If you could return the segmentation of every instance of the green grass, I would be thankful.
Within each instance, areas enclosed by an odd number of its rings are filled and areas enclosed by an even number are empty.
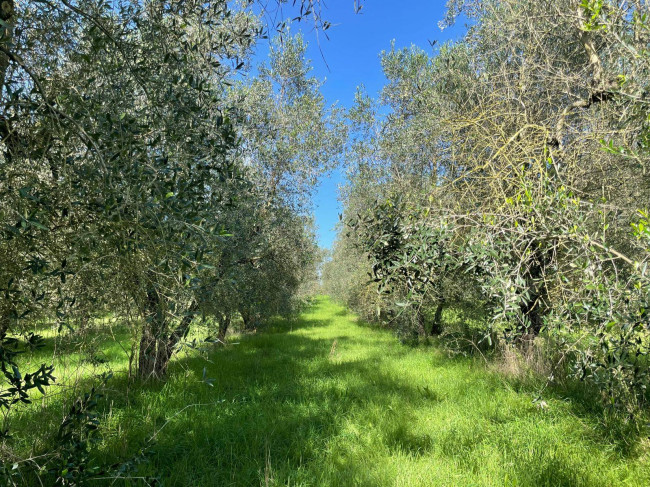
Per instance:
[[[211,354],[210,360],[184,355],[174,362],[165,384],[131,385],[120,373],[128,363],[120,345],[107,339],[103,349],[116,373],[106,398],[100,457],[107,461],[119,460],[140,449],[156,431],[154,451],[145,473],[156,472],[167,486],[268,485],[315,486],[581,486],[650,485],[650,458],[647,440],[614,441],[601,423],[601,416],[587,413],[578,401],[552,394],[544,398],[549,406],[542,410],[533,403],[534,391],[512,385],[476,359],[450,358],[437,347],[408,347],[400,344],[391,333],[364,326],[345,310],[323,297],[297,319],[279,322],[260,334],[238,337],[232,344]],[[64,407],[63,394],[24,411],[14,423],[22,427],[35,421],[52,431]],[[84,363],[80,355],[69,355],[70,367]],[[107,364],[83,369],[87,378]],[[215,379],[213,388],[202,381],[204,366],[208,377]],[[122,345],[128,348],[128,335],[121,335]]]

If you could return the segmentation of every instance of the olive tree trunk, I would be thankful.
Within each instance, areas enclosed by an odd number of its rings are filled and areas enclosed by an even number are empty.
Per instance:
[[[231,315],[228,313],[219,316],[219,324],[217,340],[222,344],[225,344],[225,340],[231,321]]]
[[[445,302],[444,299],[440,299],[438,302],[435,313],[433,322],[432,323],[430,331],[431,335],[440,335],[442,332],[442,313],[444,309]]]
[[[192,302],[187,312],[178,325],[172,329],[163,309],[164,302],[155,290],[149,290],[147,294],[146,307],[146,317],[142,332],[139,348],[138,365],[138,377],[143,380],[160,379],[166,375],[168,366],[178,344],[188,333],[198,307],[197,302]]]

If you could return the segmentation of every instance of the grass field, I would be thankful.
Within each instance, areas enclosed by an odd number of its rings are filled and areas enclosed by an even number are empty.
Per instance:
[[[109,364],[89,365],[81,373],[89,375],[111,367],[115,372],[103,407],[100,458],[113,461],[134,453],[155,436],[152,456],[142,473],[156,472],[167,486],[269,485],[316,486],[581,486],[650,485],[650,457],[647,439],[618,439],[602,425],[602,414],[584,409],[579,400],[549,392],[544,409],[534,404],[535,389],[509,383],[478,360],[450,357],[434,346],[413,348],[400,344],[390,332],[365,327],[343,308],[322,297],[300,317],[290,321],[280,321],[260,334],[236,337],[230,345],[211,354],[209,363],[199,357],[184,356],[175,361],[165,384],[129,386],[123,373],[128,365],[120,344],[106,338],[101,355],[110,358]],[[45,431],[56,426],[64,401],[55,397],[22,412],[15,423],[23,427],[37,421]],[[204,376],[215,380],[212,387],[203,380]],[[118,338],[127,349],[127,335]],[[79,367],[80,358],[68,358]]]

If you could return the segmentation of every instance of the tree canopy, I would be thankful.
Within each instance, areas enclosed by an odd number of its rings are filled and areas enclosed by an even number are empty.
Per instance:
[[[593,385],[608,405],[635,412],[647,405],[648,367],[648,235],[647,231],[648,181],[648,7],[642,2],[601,2],[493,0],[449,2],[444,27],[462,15],[470,27],[461,41],[442,45],[433,56],[418,47],[386,50],[380,58],[387,81],[377,101],[360,92],[348,118],[356,131],[347,156],[349,180],[344,196],[343,226],[325,275],[331,292],[372,320],[389,323],[406,339],[443,334],[457,344],[473,343],[474,349],[494,346],[542,347],[549,359],[549,381],[572,375]],[[444,309],[462,310],[464,323],[446,326],[441,321]]]

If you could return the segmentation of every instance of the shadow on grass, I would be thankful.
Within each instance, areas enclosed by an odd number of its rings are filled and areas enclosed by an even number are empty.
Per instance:
[[[599,400],[601,393],[597,388],[587,383],[568,377],[561,382],[547,382],[545,378],[530,374],[524,377],[506,378],[505,382],[515,391],[543,399],[551,399],[568,404],[572,414],[587,421],[592,427],[590,438],[596,442],[605,442],[615,447],[616,453],[627,459],[635,459],[644,454],[638,447],[650,432],[650,411],[637,412],[635,416],[615,410]],[[428,341],[425,345],[461,351],[458,355],[475,357],[488,362],[499,358],[498,353],[488,345],[488,340],[482,340],[483,346],[475,345],[483,339],[477,329],[475,336],[468,335],[465,327],[457,334],[444,335]],[[461,316],[463,321],[467,319],[477,321],[484,319],[479,308],[462,309],[451,310]],[[459,342],[465,346],[459,348]]]
[[[412,429],[413,419],[402,405],[434,407],[444,399],[382,370],[378,365],[386,356],[385,350],[367,354],[360,359],[342,362],[331,356],[332,340],[287,332],[331,325],[330,320],[308,315],[304,319],[277,321],[266,331],[257,335],[242,337],[241,342],[216,351],[207,362],[202,358],[183,356],[171,364],[168,381],[161,383],[134,384],[120,373],[109,382],[102,418],[103,443],[95,458],[98,464],[114,463],[133,455],[153,437],[151,462],[141,469],[141,475],[158,475],[168,485],[330,485],[338,478],[336,485],[385,485],[391,482],[373,477],[373,465],[349,461],[349,457],[331,451],[333,438],[356,434],[348,427],[355,417],[373,415],[378,437],[376,447],[385,447],[392,453],[416,458],[437,454],[472,469],[468,459],[483,439],[475,430],[453,431],[438,439]],[[531,466],[522,462],[515,465],[520,485],[579,485],[578,480],[567,473],[572,467],[560,458],[555,458],[540,471],[531,473]],[[20,420],[26,424],[40,423],[53,434],[60,421],[63,398],[43,410],[26,413]],[[397,346],[390,351],[391,356],[400,357],[413,353],[410,348]],[[338,337],[339,348],[358,342],[358,338]],[[140,485],[137,481],[116,483],[107,480],[105,485]],[[89,389],[95,381],[89,378],[79,386]],[[383,414],[390,416],[390,421],[381,419]],[[460,364],[464,359],[456,358],[453,363]],[[345,316],[336,310],[332,316]],[[521,384],[522,389],[530,388],[530,384]],[[212,385],[203,378],[214,379]],[[584,410],[581,414],[598,414]]]
[[[309,477],[316,474],[323,462],[323,452],[329,439],[340,434],[342,425],[350,414],[361,413],[369,403],[380,410],[392,407],[399,416],[399,401],[431,401],[417,389],[378,370],[375,364],[383,358],[379,353],[357,361],[337,363],[328,359],[332,340],[311,338],[295,334],[247,336],[240,345],[231,345],[211,355],[210,363],[200,358],[185,357],[172,363],[166,383],[132,384],[123,373],[116,375],[109,383],[105,395],[102,428],[105,438],[98,464],[114,463],[133,455],[154,435],[156,439],[151,464],[140,473],[167,478],[167,485],[258,485],[271,468],[276,478],[287,477],[301,471]],[[51,401],[46,410],[25,412],[20,422],[27,426],[37,421],[43,426],[41,449],[52,441],[69,397]],[[412,453],[422,453],[432,446],[431,440],[411,434],[405,427],[386,431],[388,445]],[[97,381],[90,378],[77,384],[79,392],[91,388]],[[327,320],[304,320],[303,327],[326,326]],[[207,377],[215,379],[214,388],[201,381],[203,367]],[[398,418],[398,423],[407,425],[409,418]],[[341,347],[350,339],[343,337],[338,339]],[[364,475],[365,466],[358,466],[360,470],[355,476]],[[348,465],[344,468],[350,475],[355,466]]]
[[[592,441],[609,444],[614,447],[614,451],[622,457],[628,460],[636,459],[645,454],[639,447],[643,439],[647,438],[650,432],[650,415],[647,410],[637,412],[633,415],[619,411],[607,406],[603,401],[599,400],[601,393],[597,388],[573,378],[569,378],[561,383],[553,383],[547,384],[541,377],[508,378],[507,382],[514,391],[545,399],[551,399],[568,405],[571,413],[577,417],[585,420],[592,426],[589,436]]]
[[[271,470],[274,479],[313,479],[326,468],[327,459],[323,457],[330,439],[341,434],[347,417],[361,413],[370,405],[381,410],[392,409],[397,416],[402,414],[397,406],[402,401],[428,401],[418,389],[380,372],[375,365],[382,356],[371,356],[361,360],[339,364],[326,359],[332,341],[286,334],[279,343],[267,340],[254,344],[257,353],[247,354],[233,348],[217,354],[208,372],[218,374],[214,393],[220,402],[213,411],[197,410],[193,417],[170,424],[156,446],[157,457],[152,468],[175,485],[258,485]],[[406,426],[400,430],[387,431],[389,445],[412,452],[423,452],[432,446],[431,441],[410,434]],[[345,466],[351,478],[364,474],[367,465]],[[266,353],[268,346],[280,347],[281,352]],[[407,425],[409,417],[397,419]],[[200,363],[189,363],[190,368],[195,369]],[[195,452],[191,459],[186,456],[187,451]],[[219,381],[226,374],[227,380]]]

